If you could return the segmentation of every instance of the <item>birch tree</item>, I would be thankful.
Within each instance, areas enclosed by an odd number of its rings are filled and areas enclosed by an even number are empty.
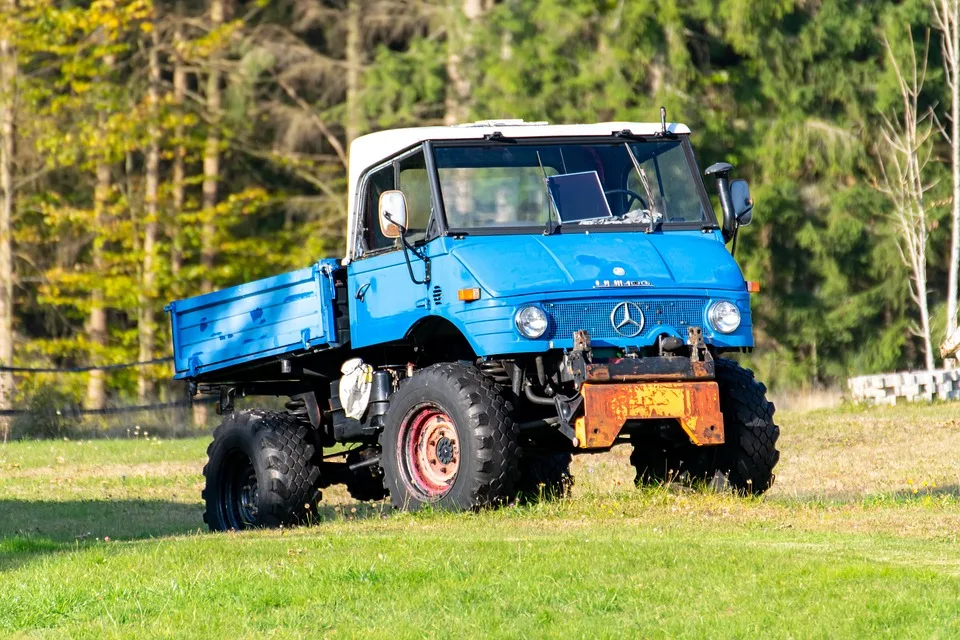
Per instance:
[[[13,286],[14,282],[12,234],[12,219],[15,195],[14,190],[15,117],[16,83],[18,64],[11,34],[5,30],[0,36],[0,365],[11,366],[13,358]],[[3,371],[0,375],[0,409],[10,409],[14,381],[11,373]],[[8,432],[6,420],[0,417],[0,432],[4,442],[7,438]],[[4,2],[3,11],[10,11],[15,6],[12,1]]]
[[[347,146],[362,133],[363,122],[363,114],[360,102],[362,92],[361,77],[363,69],[364,54],[363,29],[361,17],[363,9],[360,0],[348,0],[346,10],[346,36],[345,55],[346,77],[346,112],[344,120],[345,140]]]
[[[101,231],[107,224],[108,208],[112,190],[110,156],[110,151],[105,148],[98,149],[94,168],[95,182],[93,201],[93,219],[92,230],[94,234],[91,251],[91,266],[93,273],[101,276],[105,275],[107,263],[104,254],[104,244],[106,240]],[[90,308],[86,324],[86,329],[89,341],[91,361],[102,361],[103,354],[106,350],[108,337],[107,312],[102,278],[90,291]],[[85,405],[87,409],[104,409],[106,400],[105,375],[102,370],[94,370],[89,373]],[[102,104],[97,113],[98,129],[103,138],[107,137],[109,110]],[[104,75],[108,77],[115,60],[113,54],[106,54],[103,61]],[[101,78],[100,82],[108,83],[107,78]]]
[[[890,201],[895,229],[899,234],[897,246],[901,257],[911,272],[911,296],[920,314],[920,328],[918,334],[923,341],[925,367],[929,370],[934,369],[928,298],[927,263],[928,236],[927,205],[923,196],[933,185],[924,182],[923,175],[932,155],[930,139],[934,131],[933,117],[929,111],[920,113],[919,100],[927,70],[928,35],[922,60],[918,62],[912,36],[909,40],[909,66],[904,73],[887,38],[882,39],[891,68],[895,75],[902,103],[902,114],[893,118],[881,113],[880,139],[875,149],[879,176],[875,180],[875,187]]]
[[[465,122],[469,115],[471,84],[465,64],[465,58],[469,57],[471,50],[472,30],[485,9],[484,0],[454,0],[450,7],[450,23],[447,34],[447,44],[448,50],[446,68],[449,85],[446,94],[444,124],[449,125]]]
[[[947,335],[951,335],[957,326],[958,296],[958,270],[960,270],[960,83],[957,78],[960,71],[960,0],[931,0],[932,24],[941,34],[942,59],[946,83],[950,93],[950,132],[943,131],[951,147],[952,189],[952,216],[951,239],[947,299]]]
[[[184,116],[184,105],[187,89],[187,76],[183,53],[185,45],[182,10],[178,4],[173,35],[173,70],[172,74],[173,90],[173,103],[175,122],[173,132],[174,149],[172,162],[171,193],[170,265],[172,285],[172,293],[176,296],[181,295],[182,289],[179,281],[183,262],[183,233],[181,227],[181,217],[184,212],[185,198],[185,168],[186,156]]]
[[[139,361],[153,360],[156,335],[156,313],[158,268],[157,259],[158,204],[160,177],[160,94],[161,72],[159,54],[159,43],[156,29],[151,27],[148,45],[148,83],[147,98],[148,138],[145,163],[144,214],[140,287],[138,293],[138,325]],[[154,395],[154,385],[148,367],[140,367],[138,373],[138,400],[144,404]]]

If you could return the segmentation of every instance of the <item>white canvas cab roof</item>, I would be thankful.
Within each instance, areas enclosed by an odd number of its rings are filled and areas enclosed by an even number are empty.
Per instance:
[[[358,198],[357,192],[361,175],[368,169],[381,163],[399,152],[425,141],[436,140],[476,140],[497,132],[508,138],[542,138],[607,136],[626,129],[637,135],[652,136],[663,130],[660,122],[608,122],[589,124],[572,124],[554,125],[544,122],[527,122],[515,119],[485,120],[461,125],[406,128],[381,131],[359,137],[351,143],[349,153],[349,189],[347,251],[343,263],[347,264],[354,256],[356,241]],[[690,130],[686,125],[678,123],[666,123],[667,131],[678,134],[689,134]]]

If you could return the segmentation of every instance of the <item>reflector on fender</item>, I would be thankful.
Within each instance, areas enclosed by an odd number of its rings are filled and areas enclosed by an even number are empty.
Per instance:
[[[458,290],[458,299],[461,301],[474,301],[480,299],[481,295],[481,291],[480,288],[467,288]]]
[[[747,291],[751,293],[760,293],[760,283],[756,281],[746,281]]]

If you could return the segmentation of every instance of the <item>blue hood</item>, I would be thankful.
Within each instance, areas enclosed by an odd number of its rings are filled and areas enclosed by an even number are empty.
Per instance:
[[[469,236],[454,243],[451,252],[475,278],[482,288],[495,297],[551,292],[591,290],[597,286],[597,281],[645,281],[653,288],[717,289],[743,291],[745,283],[738,265],[715,235],[698,232],[670,231],[648,235],[641,232],[539,235]]]

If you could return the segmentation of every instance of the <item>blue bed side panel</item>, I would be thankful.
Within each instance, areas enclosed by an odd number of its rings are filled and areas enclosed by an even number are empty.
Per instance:
[[[310,267],[191,298],[174,302],[166,308],[171,317],[176,379],[191,378],[204,373],[264,358],[277,356],[324,346],[337,346],[334,313],[335,295],[333,273],[338,266],[337,260],[323,260]]]

